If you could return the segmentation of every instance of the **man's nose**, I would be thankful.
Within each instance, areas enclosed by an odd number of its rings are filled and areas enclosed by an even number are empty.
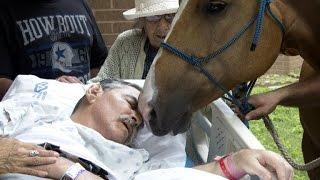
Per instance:
[[[136,110],[134,110],[131,115],[131,119],[133,120],[132,124],[134,127],[138,127],[142,122],[142,117],[140,113]]]

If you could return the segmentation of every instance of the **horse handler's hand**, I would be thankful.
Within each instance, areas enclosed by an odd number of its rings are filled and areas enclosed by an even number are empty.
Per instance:
[[[24,143],[14,139],[4,138],[0,138],[0,174],[13,173],[18,173],[31,175],[41,177],[45,177],[49,174],[47,172],[40,170],[36,170],[31,167],[35,166],[52,164],[56,162],[59,156],[57,152],[52,151],[48,151],[34,144]]]
[[[268,92],[270,93],[265,93],[257,95],[251,96],[248,101],[249,103],[255,107],[255,109],[248,113],[245,117],[248,120],[259,119],[266,115],[267,115],[273,112],[280,101],[280,97],[278,96],[276,92]]]
[[[233,103],[229,106],[233,112],[238,116],[238,118],[242,120],[246,118],[245,117],[241,112],[239,108],[234,104]]]
[[[272,180],[272,174],[276,175],[277,179],[280,180],[292,180],[294,175],[293,169],[285,159],[284,159],[279,155],[271,151],[259,150],[244,149],[237,152],[232,155],[233,157],[234,162],[237,168],[241,169],[247,173],[252,175],[256,175],[260,178],[264,180]]]
[[[82,83],[77,77],[73,76],[67,76],[63,75],[65,76],[61,76],[56,79],[58,81],[66,83]]]

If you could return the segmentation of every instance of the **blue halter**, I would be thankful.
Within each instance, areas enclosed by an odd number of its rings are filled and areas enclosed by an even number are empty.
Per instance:
[[[193,66],[199,71],[205,75],[213,84],[213,85],[217,87],[226,94],[228,100],[234,103],[240,110],[243,114],[247,114],[249,112],[254,108],[249,104],[247,100],[249,96],[254,85],[255,80],[250,83],[247,90],[246,97],[241,102],[236,98],[221,84],[216,80],[215,80],[214,76],[209,73],[201,64],[208,62],[212,60],[225,51],[235,43],[256,21],[256,26],[254,35],[250,50],[255,51],[259,41],[263,28],[264,21],[264,17],[266,12],[272,17],[281,29],[284,35],[285,29],[284,25],[281,22],[272,12],[270,8],[270,4],[272,0],[260,0],[259,12],[245,25],[242,28],[239,32],[235,34],[233,38],[232,38],[220,48],[214,52],[204,57],[197,57],[193,55],[189,55],[185,53],[177,48],[167,43],[161,43],[161,47],[169,51],[182,59]]]

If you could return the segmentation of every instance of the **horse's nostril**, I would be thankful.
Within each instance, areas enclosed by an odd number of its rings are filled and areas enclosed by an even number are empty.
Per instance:
[[[156,112],[153,108],[150,113],[150,119],[155,120],[157,117]]]
[[[149,122],[150,126],[153,127],[157,126],[157,117],[156,112],[152,107],[152,109],[149,114],[149,119],[150,117]]]
[[[156,118],[158,118],[157,115],[156,111],[153,108],[150,112],[150,116],[149,125],[154,135],[155,134],[157,136],[162,136],[167,134],[168,132],[168,130],[167,129],[163,129],[163,127],[162,127],[160,122],[158,121],[160,120]]]

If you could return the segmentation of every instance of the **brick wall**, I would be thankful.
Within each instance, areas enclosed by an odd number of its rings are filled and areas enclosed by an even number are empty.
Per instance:
[[[106,43],[109,48],[112,45],[118,34],[128,29],[132,28],[133,22],[128,21],[123,18],[122,14],[125,10],[130,9],[134,7],[134,0],[88,0],[89,4],[90,4],[101,32]],[[267,73],[270,74],[288,74],[292,72],[299,72],[302,63],[302,59],[298,56],[294,57],[289,57],[282,55],[280,55],[276,62],[272,67]]]
[[[124,30],[131,29],[133,25],[133,21],[128,21],[123,18],[122,14],[125,10],[130,9],[134,7],[134,0],[88,0],[89,4],[90,4],[103,37],[106,42],[107,46],[110,47],[113,43],[119,33],[123,32]]]
[[[279,55],[278,59],[277,59],[273,65],[268,71],[266,74],[288,74],[293,73],[300,74],[300,71],[303,60],[300,56],[291,56]]]

